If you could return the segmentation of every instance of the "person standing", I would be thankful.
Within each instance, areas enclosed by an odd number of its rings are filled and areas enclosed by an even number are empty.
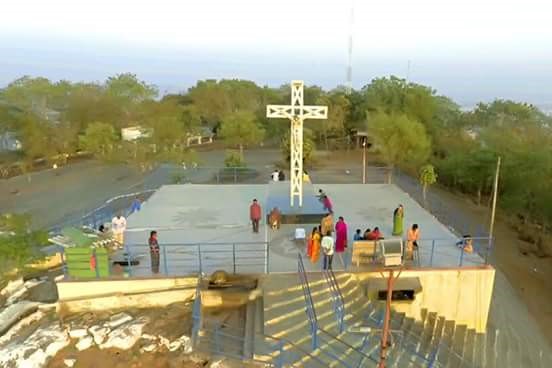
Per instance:
[[[321,234],[325,234],[332,231],[334,225],[333,224],[333,218],[332,214],[327,214],[326,216],[322,218],[321,223]]]
[[[272,181],[277,182],[279,181],[279,171],[275,169],[272,173],[271,176]]]
[[[312,228],[314,229],[311,235],[312,241],[312,245],[310,258],[312,263],[314,264],[318,262],[319,260],[321,244],[321,230],[320,226]]]
[[[411,229],[408,230],[407,237],[407,255],[406,253],[408,261],[409,260],[413,260],[414,256],[414,251],[418,249],[418,242],[420,238],[420,230],[418,226],[418,224],[413,224],[411,228]]]
[[[261,217],[261,206],[258,204],[257,199],[253,199],[253,201],[251,205],[250,206],[250,219],[252,223],[253,232],[258,234],[259,230],[259,224]]]
[[[393,228],[392,235],[395,236],[402,236],[403,232],[404,210],[403,205],[401,204],[394,210],[393,217]]]
[[[137,212],[141,210],[141,201],[138,197],[134,197],[136,198],[132,201],[130,210],[130,214]]]
[[[334,245],[334,240],[332,236],[330,231],[328,231],[324,237],[322,239],[321,243],[321,247],[324,253],[324,257],[323,268],[325,270],[332,269],[332,262],[334,253],[335,243]]]
[[[127,223],[125,217],[121,216],[123,215],[118,214],[115,218],[114,216],[111,223],[112,234],[113,233],[115,241],[122,245],[124,242],[124,233],[126,230]]]
[[[335,226],[336,235],[335,250],[336,252],[340,253],[344,252],[346,247],[347,247],[347,226],[342,216],[340,216]]]
[[[151,270],[153,274],[158,274],[159,272],[160,254],[160,249],[157,238],[157,232],[155,231],[151,231],[150,234],[150,238],[149,236],[148,243],[150,248]]]

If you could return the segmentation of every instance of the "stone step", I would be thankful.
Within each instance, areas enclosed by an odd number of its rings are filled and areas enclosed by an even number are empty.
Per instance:
[[[280,313],[276,315],[271,311],[267,312],[265,308],[265,330],[272,335],[277,335],[281,331],[298,325],[299,324],[308,323],[308,321],[305,310],[305,303],[303,300],[303,305],[295,307],[296,309]],[[335,313],[332,302],[331,295],[328,293],[327,297],[322,300],[313,301],[316,314],[319,321],[324,315],[331,314],[335,318]],[[346,291],[344,298],[355,292],[354,289]]]

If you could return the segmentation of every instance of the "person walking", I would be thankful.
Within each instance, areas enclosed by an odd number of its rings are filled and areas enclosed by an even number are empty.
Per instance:
[[[394,211],[393,216],[393,228],[392,235],[395,236],[402,236],[403,232],[404,211],[404,207],[401,203]]]
[[[330,231],[328,231],[324,237],[322,239],[321,243],[321,247],[324,253],[324,257],[323,268],[325,270],[332,269],[332,263],[335,247],[334,239],[333,238]]]
[[[278,182],[279,180],[279,172],[276,168],[272,173],[271,176],[271,180],[275,182]]]
[[[346,247],[347,247],[347,225],[344,220],[343,216],[339,216],[338,220],[336,223],[335,228],[336,234],[335,251],[339,253],[340,253],[344,252]]]
[[[150,236],[148,240],[150,251],[151,266],[151,270],[153,274],[158,274],[159,272],[160,254],[160,249],[157,238],[157,231],[151,231]]]
[[[124,233],[126,230],[127,223],[125,217],[120,214],[119,214],[111,220],[111,228],[115,241],[122,245],[124,244]]]
[[[261,214],[262,210],[261,211],[261,206],[258,204],[257,199],[253,199],[253,201],[251,205],[250,206],[250,219],[252,223],[253,232],[258,234],[259,230],[259,223],[261,218]]]

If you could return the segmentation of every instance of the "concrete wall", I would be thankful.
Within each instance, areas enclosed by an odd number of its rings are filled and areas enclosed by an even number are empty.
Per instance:
[[[480,333],[485,333],[493,290],[495,269],[490,267],[479,268],[443,269],[404,270],[399,277],[419,277],[423,290],[417,294],[414,302],[393,302],[394,310],[405,313],[410,318],[421,319],[421,309],[426,309],[430,312],[435,312],[449,320],[453,320],[460,325],[466,325]],[[360,282],[366,282],[371,278],[381,278],[382,274],[378,272],[368,272],[364,273],[354,273]]]
[[[175,278],[122,279],[118,280],[61,281],[57,283],[60,309],[66,312],[77,312],[97,310],[106,310],[132,307],[141,308],[164,306],[176,302],[191,300],[194,296],[197,283],[197,277],[179,277]]]

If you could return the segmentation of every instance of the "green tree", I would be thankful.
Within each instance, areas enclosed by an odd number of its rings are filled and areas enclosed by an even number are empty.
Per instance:
[[[238,146],[241,160],[244,161],[244,155],[243,153],[244,147],[261,143],[264,137],[265,132],[260,126],[257,121],[254,114],[247,112],[239,112],[235,113],[232,113],[223,118],[219,134],[223,138],[227,145],[234,146]]]
[[[328,136],[333,135],[340,137],[344,137],[346,130],[346,124],[350,111],[351,105],[344,93],[337,92],[332,94],[323,95],[316,100],[316,104],[328,106],[328,118],[321,120],[307,120],[306,124],[314,131],[319,131],[326,148],[329,151]]]
[[[429,164],[427,164],[422,166],[419,172],[419,182],[421,183],[423,190],[423,198],[425,204],[426,202],[426,196],[428,187],[436,183],[437,179],[437,175],[435,172],[433,165]]]
[[[111,154],[113,151],[117,136],[113,127],[108,124],[100,122],[94,122],[89,125],[86,130],[81,143],[84,149],[103,159],[107,159],[111,158]]]
[[[31,230],[31,219],[29,215],[13,214],[0,214],[0,272],[12,271],[14,269],[20,269],[25,265],[36,259],[44,257],[40,252],[40,246],[47,245],[48,234],[44,231],[40,231]]]
[[[376,140],[375,144],[381,158],[390,167],[388,181],[391,182],[393,168],[400,164],[404,166],[415,166],[422,162],[426,161],[429,156],[431,147],[430,141],[422,124],[409,118],[403,114],[389,114],[380,112],[370,116],[368,128]]]

